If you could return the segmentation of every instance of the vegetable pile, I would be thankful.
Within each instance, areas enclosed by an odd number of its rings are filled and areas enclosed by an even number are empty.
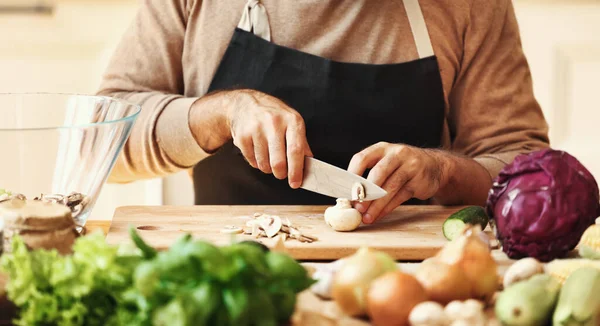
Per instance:
[[[17,235],[13,240],[13,254],[0,257],[1,270],[9,275],[8,297],[20,310],[16,325],[255,325],[276,325],[290,319],[295,307],[297,294],[314,283],[306,269],[285,253],[273,252],[254,242],[241,242],[221,247],[205,242],[192,240],[190,235],[182,236],[168,251],[158,252],[146,244],[132,228],[131,234],[134,245],[110,246],[101,233],[79,237],[74,245],[72,255],[62,256],[54,250],[29,250]]]
[[[546,149],[517,157],[503,169],[494,181],[493,186],[488,197],[487,210],[492,225],[505,253],[511,258],[516,259],[526,257],[532,257],[545,262],[558,258],[563,258],[577,245],[585,229],[593,224],[595,218],[600,215],[599,192],[597,183],[593,176],[577,159],[565,152],[551,149]]]
[[[331,267],[319,270],[312,275],[319,281],[310,289],[316,294],[325,299],[333,299],[342,312],[347,315],[358,317],[368,316],[374,325],[453,326],[463,325],[486,326],[491,323],[485,314],[485,305],[491,305],[492,298],[500,286],[496,263],[491,255],[491,250],[480,225],[467,225],[453,241],[449,242],[434,256],[422,263],[413,275],[402,271],[391,257],[385,253],[364,247],[352,255],[334,263]]]

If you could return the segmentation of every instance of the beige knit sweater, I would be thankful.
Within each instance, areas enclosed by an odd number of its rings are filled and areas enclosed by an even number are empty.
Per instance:
[[[117,48],[103,78],[99,94],[126,99],[142,105],[142,112],[108,182],[124,183],[141,179],[163,176],[191,167],[206,156],[193,137],[189,127],[188,113],[193,102],[205,94],[232,34],[240,19],[246,0],[145,0],[140,2],[139,12]],[[439,61],[445,96],[446,114],[442,143],[444,148],[477,159],[493,176],[517,154],[548,146],[547,125],[540,108],[534,97],[529,68],[521,47],[518,27],[511,0],[421,0],[420,3],[435,53]],[[381,64],[405,62],[419,58],[402,0],[262,0],[270,22],[272,42],[338,61]]]

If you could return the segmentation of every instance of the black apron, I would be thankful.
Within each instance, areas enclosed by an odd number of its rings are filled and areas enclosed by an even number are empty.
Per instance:
[[[275,44],[239,27],[235,31],[209,88],[208,92],[237,88],[254,89],[278,98],[300,113],[305,122],[307,139],[315,158],[346,169],[353,155],[378,142],[400,143],[425,148],[440,147],[444,117],[444,100],[442,84],[437,60],[433,53],[427,32],[417,0],[404,0],[415,39],[420,35],[417,45],[421,59],[404,63],[380,65],[338,62]],[[335,199],[301,189],[291,189],[286,180],[280,180],[251,167],[242,155],[239,149],[229,142],[213,155],[199,162],[192,170],[196,205],[331,205]]]

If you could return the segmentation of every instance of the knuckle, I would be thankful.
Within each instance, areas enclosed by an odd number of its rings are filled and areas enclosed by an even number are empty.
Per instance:
[[[409,199],[414,197],[415,195],[415,190],[411,186],[407,186],[406,188],[405,186],[404,192],[406,196],[405,197]]]
[[[251,143],[252,139],[252,137],[251,136],[247,134],[244,134],[239,136],[234,139],[234,145],[241,148],[242,147],[249,147]]]
[[[243,134],[251,134],[257,130],[261,129],[261,122],[257,119],[251,119],[251,120],[247,122],[245,126],[240,128],[241,129]]]
[[[269,164],[265,164],[265,163],[261,161],[262,162],[258,162],[258,166],[261,171],[265,173],[271,173],[271,170]]]
[[[409,159],[407,163],[409,168],[413,170],[415,170],[421,167],[422,165],[421,159],[414,157],[410,159]]]
[[[363,152],[359,152],[353,156],[352,160],[360,163],[360,162],[364,161],[366,154]]]
[[[408,154],[410,150],[409,147],[402,145],[398,145],[394,147],[394,153],[397,155],[406,155]]]
[[[299,130],[304,130],[305,126],[304,121],[301,115],[297,113],[292,113],[290,117],[289,123],[296,127]]]
[[[292,112],[290,112],[290,118],[292,122],[299,124],[303,124],[304,122],[302,117],[298,112],[294,111]]]
[[[267,119],[268,123],[272,125],[273,126],[277,127],[281,125],[283,120],[281,116],[281,115],[274,113],[269,113],[266,119]]]
[[[300,145],[296,143],[295,143],[288,145],[288,150],[290,154],[294,156],[297,155],[303,154],[303,147]]]
[[[284,160],[274,160],[271,164],[272,169],[275,171],[280,172],[285,171],[285,170],[287,167],[286,161]]]

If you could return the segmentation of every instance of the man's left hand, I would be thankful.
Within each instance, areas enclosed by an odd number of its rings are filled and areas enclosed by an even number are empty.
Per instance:
[[[363,214],[363,223],[370,224],[388,214],[404,202],[412,198],[425,200],[433,197],[444,184],[448,161],[442,153],[436,150],[422,149],[406,145],[380,142],[354,155],[347,170],[358,175],[363,175],[366,169],[370,169],[367,179],[389,192],[386,196],[371,202],[356,203],[355,208]]]

